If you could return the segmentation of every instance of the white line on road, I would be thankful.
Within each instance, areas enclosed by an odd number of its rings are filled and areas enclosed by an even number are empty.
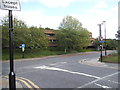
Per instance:
[[[49,64],[53,66],[57,65],[66,64],[68,62],[57,62],[55,63]]]
[[[109,82],[113,83],[120,84],[119,82],[108,80]]]
[[[89,77],[100,79],[100,77],[88,74],[77,72],[75,72],[63,69],[59,68],[51,67],[43,65],[44,66],[34,67],[35,68],[44,70],[48,70],[59,71],[66,72],[74,74],[83,75]]]
[[[102,85],[96,83],[94,84],[103,88],[113,88],[111,87],[110,87]]]
[[[112,76],[120,73],[120,72],[116,72],[116,73],[111,74],[103,77],[90,82],[76,88],[83,88],[96,82],[101,80]]]

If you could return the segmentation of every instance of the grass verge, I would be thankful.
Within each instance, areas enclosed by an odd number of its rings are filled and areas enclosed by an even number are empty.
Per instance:
[[[22,53],[21,49],[15,49],[14,52],[14,59],[18,59],[23,58],[23,54],[24,54],[24,58],[31,58],[40,57],[54,55],[60,55],[65,53],[61,51],[52,51],[48,50],[34,49],[26,49],[24,53]],[[9,60],[9,50],[8,49],[4,49],[3,51],[2,49],[2,60]]]
[[[26,52],[22,53],[21,49],[17,48],[18,49],[14,49],[14,59],[19,59],[23,58],[23,54],[24,54],[24,58],[34,58],[46,56],[58,55],[67,54],[75,53],[82,52],[94,51],[95,50],[86,49],[78,51],[72,50],[71,51],[66,53],[64,51],[60,51],[53,49],[55,50],[45,49],[46,50],[38,49],[25,49],[25,51]],[[2,60],[9,60],[9,49],[3,49],[2,52]]]
[[[25,49],[25,51],[26,52],[22,53],[21,49],[17,48],[18,49],[14,49],[14,59],[19,59],[23,58],[23,54],[24,54],[24,58],[34,58],[46,56],[58,55],[67,54],[74,53],[78,53],[78,52],[73,50],[73,51],[65,53],[64,51],[51,50],[47,49],[44,50],[40,49]],[[2,60],[9,60],[9,49],[3,49],[2,52]]]
[[[118,54],[111,54],[107,56],[103,56],[103,62],[114,63],[120,63],[120,60],[118,60]]]

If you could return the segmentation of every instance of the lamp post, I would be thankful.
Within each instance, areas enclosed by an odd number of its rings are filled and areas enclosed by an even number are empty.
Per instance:
[[[119,30],[116,32],[119,34],[116,34],[116,38],[119,38],[117,39],[118,41],[118,62],[120,62],[120,45],[119,47],[120,43],[120,27]]]
[[[103,24],[98,24],[99,28],[99,42],[102,41],[101,29],[101,25]],[[101,50],[100,56],[100,60],[102,63],[102,44],[100,44],[100,52]]]
[[[106,48],[106,24],[105,26],[106,21],[103,21],[104,28],[105,38],[105,57],[107,55]]]

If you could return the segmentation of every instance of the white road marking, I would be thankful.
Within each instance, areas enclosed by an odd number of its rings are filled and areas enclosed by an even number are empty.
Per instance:
[[[83,88],[89,85],[101,80],[112,76],[120,73],[120,72],[116,72],[116,73],[111,74],[103,77],[90,82],[76,88]]]
[[[68,63],[66,62],[59,62],[62,64]]]
[[[120,84],[119,82],[108,80],[109,82],[113,83]]]
[[[55,63],[51,63],[53,64],[49,64],[53,66],[57,64]]]
[[[102,85],[96,83],[94,84],[103,88],[113,88],[111,87],[110,87]]]
[[[45,70],[50,70],[57,71],[68,72],[69,73],[81,75],[94,78],[100,79],[100,77],[88,74],[77,72],[75,72],[63,69],[59,68],[51,67],[43,65],[44,66],[34,67],[35,68]]]
[[[57,62],[55,63],[49,64],[53,66],[61,64],[66,64],[68,62]]]

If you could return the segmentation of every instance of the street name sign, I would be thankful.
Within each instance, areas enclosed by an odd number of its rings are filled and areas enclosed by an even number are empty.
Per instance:
[[[104,41],[99,41],[100,43],[104,43]]]
[[[0,3],[0,8],[5,10],[9,10],[20,11],[21,9],[19,0],[1,0]]]

